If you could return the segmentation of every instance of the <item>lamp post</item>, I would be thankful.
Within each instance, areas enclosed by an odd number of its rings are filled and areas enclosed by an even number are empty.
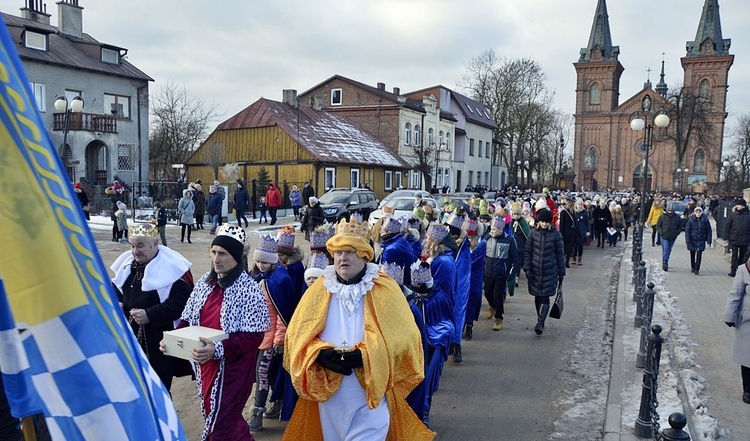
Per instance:
[[[640,200],[639,221],[641,233],[645,222],[645,201],[648,190],[648,164],[649,156],[652,145],[653,131],[654,125],[661,128],[668,127],[670,120],[666,113],[662,110],[658,111],[649,122],[649,116],[652,114],[651,109],[652,102],[649,94],[646,94],[642,100],[642,110],[634,112],[631,116],[630,125],[632,130],[638,132],[645,129],[645,150],[643,171],[643,179],[642,192]]]
[[[678,176],[678,185],[680,193],[681,194],[683,194],[685,189],[686,185],[683,185],[683,177],[686,182],[689,171],[688,167],[682,169],[678,168],[675,170]]]
[[[60,158],[64,154],[64,150],[67,145],[67,135],[69,130],[70,114],[72,112],[82,112],[84,105],[83,99],[79,96],[75,97],[69,102],[66,96],[59,96],[56,100],[54,104],[55,109],[59,112],[65,112],[64,120],[63,135],[64,136],[62,148],[59,152]]]
[[[523,173],[521,167],[522,161],[517,159],[516,163],[517,167],[516,168],[516,184],[517,186],[520,180],[521,184],[523,181]]]

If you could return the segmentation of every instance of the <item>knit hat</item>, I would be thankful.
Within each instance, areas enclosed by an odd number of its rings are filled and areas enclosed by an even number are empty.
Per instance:
[[[399,285],[403,285],[403,280],[404,272],[401,266],[394,262],[390,262],[386,263],[382,263],[379,268],[381,272],[385,274],[395,280]]]
[[[335,233],[325,245],[332,256],[336,251],[356,251],[358,257],[371,261],[374,256],[374,251],[369,242],[369,227],[367,223],[358,221],[353,212],[349,223],[345,219],[341,219],[336,225]]]
[[[544,222],[551,223],[552,221],[552,213],[548,208],[544,208],[537,211],[536,221],[539,222]]]
[[[306,279],[312,277],[316,277],[316,278],[320,277],[324,274],[324,270],[320,268],[315,267],[311,267],[307,269],[306,269],[304,273],[304,279]]]
[[[535,209],[538,210],[549,208],[547,205],[546,200],[542,197],[540,197],[536,202],[534,206]]]
[[[315,205],[319,203],[319,199],[317,197],[313,196],[312,195],[309,199],[309,203],[313,205]]]
[[[286,225],[277,233],[277,252],[280,253],[291,256],[294,252],[295,230],[292,225]]]
[[[747,204],[747,203],[744,198],[738,198],[736,202],[736,205],[742,206],[746,206]]]
[[[74,186],[75,189],[81,189],[81,184],[79,183],[75,183]]]
[[[261,236],[257,247],[253,253],[253,258],[256,262],[271,263],[278,263],[277,248],[276,240],[270,235],[266,234],[266,235]]]
[[[212,242],[212,246],[216,245],[225,249],[235,260],[238,264],[242,262],[243,251],[247,241],[247,237],[245,231],[237,225],[223,224],[217,231],[216,236]]]

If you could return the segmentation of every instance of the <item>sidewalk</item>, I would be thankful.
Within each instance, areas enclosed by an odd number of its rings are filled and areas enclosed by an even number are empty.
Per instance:
[[[651,232],[648,228],[644,234],[643,260],[647,263],[647,281],[656,284],[653,323],[662,326],[664,341],[662,348],[658,386],[658,412],[661,429],[669,427],[667,420],[670,414],[677,411],[681,412],[689,419],[686,429],[693,440],[711,440],[715,439],[750,440],[750,406],[742,402],[742,385],[739,366],[731,360],[734,330],[727,327],[721,319],[728,291],[733,279],[727,276],[730,264],[723,254],[724,248],[719,242],[704,252],[699,276],[690,273],[690,263],[683,233],[678,237],[670,257],[668,273],[661,270],[661,247],[651,247]],[[634,435],[635,422],[638,416],[642,386],[643,370],[634,367],[640,341],[640,330],[633,327],[636,305],[633,301],[632,268],[632,241],[627,241],[622,262],[618,288],[612,366],[605,421],[604,441],[627,440],[639,440]]]

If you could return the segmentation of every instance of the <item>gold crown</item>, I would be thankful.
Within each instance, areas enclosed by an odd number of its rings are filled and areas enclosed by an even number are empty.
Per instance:
[[[363,238],[367,244],[369,242],[369,226],[366,221],[359,223],[356,219],[352,218],[350,222],[347,222],[346,219],[342,219],[336,224],[335,235],[351,236]]]
[[[149,237],[158,238],[159,236],[158,229],[155,225],[151,224],[136,224],[129,227],[128,237]]]

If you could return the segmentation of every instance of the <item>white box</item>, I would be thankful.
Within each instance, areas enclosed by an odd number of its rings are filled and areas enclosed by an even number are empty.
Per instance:
[[[165,354],[170,356],[192,361],[191,351],[193,347],[202,347],[206,345],[198,339],[202,337],[215,341],[226,340],[229,336],[225,332],[216,329],[200,326],[189,326],[187,327],[171,331],[165,331],[163,335],[166,349]]]

